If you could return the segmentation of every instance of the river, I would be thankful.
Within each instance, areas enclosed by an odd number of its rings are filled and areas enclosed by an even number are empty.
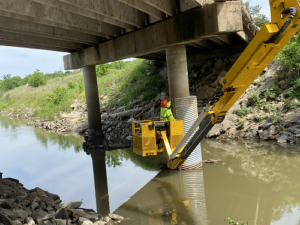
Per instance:
[[[94,151],[89,155],[81,149],[83,139],[72,136],[65,136],[34,128],[21,121],[0,117],[0,169],[4,177],[11,177],[19,179],[28,190],[37,187],[59,195],[64,202],[78,200],[83,200],[83,207],[97,210],[104,214],[111,211],[131,219],[121,224],[187,224],[216,225],[229,223],[222,220],[226,217],[256,225],[300,225],[300,146],[287,144],[281,145],[274,142],[235,142],[229,143],[216,140],[205,140],[201,143],[203,159],[216,159],[221,161],[215,164],[205,164],[202,169],[194,171],[177,171],[159,170],[159,157],[151,160],[134,155],[130,149],[108,152],[105,158],[99,151]],[[171,216],[163,217],[162,213],[168,210],[173,211]]]

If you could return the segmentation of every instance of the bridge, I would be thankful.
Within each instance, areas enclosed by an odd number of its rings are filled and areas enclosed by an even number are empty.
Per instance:
[[[251,17],[248,10],[249,4],[238,1],[214,0],[65,0],[0,0],[0,45],[66,52],[71,54],[64,56],[64,68],[67,70],[83,68],[89,124],[90,128],[89,141],[97,145],[103,145],[104,137],[102,130],[95,65],[107,63],[132,57],[166,61],[168,66],[168,75],[170,96],[174,101],[177,118],[185,121],[185,132],[197,117],[187,118],[186,115],[197,115],[197,100],[195,96],[190,96],[187,72],[187,61],[199,61],[218,56],[221,52],[231,54],[243,51],[249,40],[255,35],[256,29],[251,22]]]

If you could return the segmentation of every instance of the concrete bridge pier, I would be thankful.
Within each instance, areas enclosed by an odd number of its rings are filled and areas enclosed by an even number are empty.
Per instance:
[[[89,142],[90,142],[94,145],[103,145],[105,138],[104,134],[102,130],[101,118],[100,107],[99,97],[98,90],[96,73],[95,66],[86,66],[84,67],[83,68],[83,74],[85,90],[86,99],[88,115],[89,131],[88,143]]]
[[[184,133],[185,135],[198,117],[197,98],[196,96],[190,96],[188,75],[187,58],[186,53],[186,49],[185,45],[178,45],[166,48],[166,59],[167,61],[168,73],[169,91],[170,97],[173,101],[175,112],[174,112],[176,119],[183,120],[184,122]],[[193,152],[188,158],[182,167],[182,169],[195,169],[201,167],[202,163],[201,147],[200,143]]]

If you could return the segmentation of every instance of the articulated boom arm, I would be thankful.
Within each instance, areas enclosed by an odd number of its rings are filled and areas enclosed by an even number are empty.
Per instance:
[[[206,135],[215,124],[223,121],[228,111],[246,90],[261,73],[265,68],[275,57],[280,51],[290,40],[300,28],[300,7],[298,0],[270,0],[271,14],[271,23],[264,24],[260,30],[226,75],[222,81],[222,86],[214,95],[206,108],[206,117],[204,113],[199,116],[201,118],[196,121],[197,125],[192,127],[191,129],[184,138],[179,144],[170,157],[171,161],[174,160],[178,161],[178,159],[185,160]],[[196,133],[186,145],[178,157],[177,155],[191,134],[200,123],[199,129]]]

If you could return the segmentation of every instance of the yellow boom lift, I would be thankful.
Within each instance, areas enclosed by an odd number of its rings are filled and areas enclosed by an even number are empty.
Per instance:
[[[175,169],[181,167],[187,158],[206,135],[214,125],[223,121],[227,112],[266,67],[297,32],[300,28],[300,12],[298,0],[270,0],[271,16],[271,23],[264,24],[261,29],[250,43],[224,78],[221,86],[213,95],[205,109],[201,114],[185,136],[183,136],[183,121],[173,121],[169,122],[153,121],[136,121],[132,123],[133,137],[133,149],[135,153],[144,156],[148,156],[155,155],[159,152],[165,152],[168,158],[168,168]],[[192,136],[197,127],[199,127],[198,131]]]

